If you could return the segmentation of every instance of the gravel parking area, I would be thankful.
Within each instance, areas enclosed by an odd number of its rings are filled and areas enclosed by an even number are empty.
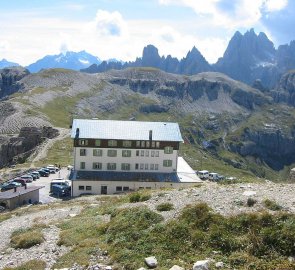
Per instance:
[[[53,179],[57,178],[61,178],[68,179],[69,173],[70,171],[65,168],[61,168],[61,170],[60,171],[55,173],[56,174],[50,174],[49,177],[41,177],[35,181],[31,182],[33,183],[28,183],[28,185],[39,186],[44,186],[44,188],[40,189],[40,202],[42,202],[44,204],[60,200],[60,199],[50,196],[49,192],[50,190],[50,183]]]

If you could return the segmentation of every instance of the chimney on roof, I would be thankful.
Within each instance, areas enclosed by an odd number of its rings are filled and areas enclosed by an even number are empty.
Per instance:
[[[149,140],[152,141],[152,130],[150,130],[149,133]]]
[[[15,185],[14,190],[15,193],[17,191],[17,187]]]
[[[76,133],[75,138],[79,138],[79,128],[76,128]]]

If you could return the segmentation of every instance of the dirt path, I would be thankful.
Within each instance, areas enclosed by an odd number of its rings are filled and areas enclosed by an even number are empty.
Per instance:
[[[31,168],[35,167],[35,165],[34,163],[46,158],[48,150],[48,149],[52,147],[56,141],[62,140],[66,138],[66,137],[70,135],[70,129],[60,128],[53,127],[59,130],[59,135],[56,137],[52,139],[48,139],[38,146],[34,152],[28,160],[30,163],[31,161]]]

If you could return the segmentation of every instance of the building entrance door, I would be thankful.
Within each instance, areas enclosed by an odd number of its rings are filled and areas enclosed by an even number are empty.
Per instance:
[[[101,194],[107,194],[107,186],[101,186]]]

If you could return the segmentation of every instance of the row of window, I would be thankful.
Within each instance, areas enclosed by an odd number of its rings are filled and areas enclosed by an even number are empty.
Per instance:
[[[129,186],[116,186],[116,192],[126,192],[130,190]],[[90,191],[92,190],[92,186],[87,186],[79,185],[78,188],[79,190],[83,190]]]
[[[159,168],[159,164],[140,163],[136,163],[135,166],[135,170],[158,170]],[[102,168],[103,164],[99,162],[93,162],[92,165],[92,169],[97,170],[102,170]],[[127,171],[131,170],[131,164],[129,163],[121,163],[121,170]],[[107,163],[107,170],[116,170],[117,168],[117,164],[115,163]],[[163,160],[163,167],[172,167],[172,160]],[[84,170],[86,167],[86,166],[85,162],[80,162],[80,169]]]
[[[149,157],[149,155],[152,157],[159,157],[159,151],[157,150],[136,150],[136,156],[144,156]],[[119,150],[110,149],[108,150],[107,151],[107,156],[110,157],[116,157],[117,155],[117,151]],[[103,150],[101,149],[93,149],[93,156],[103,156]],[[130,150],[122,150],[122,157],[131,157],[132,153],[132,151]],[[167,154],[172,154],[173,152],[173,147],[165,147],[164,149],[164,153]],[[81,148],[80,151],[80,156],[86,156],[87,154],[87,149],[83,148]]]
[[[160,148],[160,142],[152,141],[136,141],[136,147],[139,148]],[[112,147],[117,147],[118,145],[118,141],[116,140],[108,140],[107,142],[107,146]],[[126,148],[128,148],[132,147],[132,141],[129,141],[127,140],[122,142],[122,146]],[[86,139],[81,139],[78,141],[78,145],[81,146],[87,146],[88,144],[88,140]],[[99,147],[100,145],[101,147],[101,141],[100,139],[96,139],[95,142],[95,146]]]

